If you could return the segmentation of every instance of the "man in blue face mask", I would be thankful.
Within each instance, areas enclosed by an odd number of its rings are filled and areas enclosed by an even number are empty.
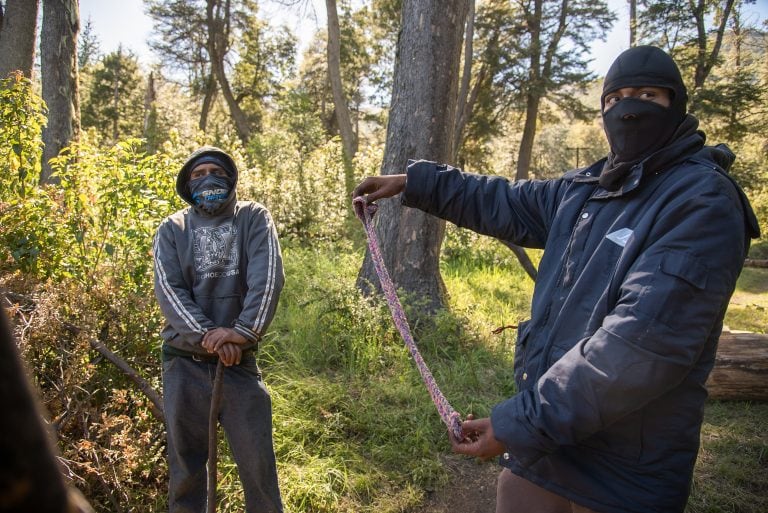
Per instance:
[[[402,174],[366,178],[352,194],[375,201],[402,193],[402,203],[468,228],[524,247],[543,248],[529,319],[520,323],[514,357],[515,394],[494,406],[489,418],[465,420],[462,440],[450,437],[455,452],[485,458],[497,456],[502,467],[497,486],[497,513],[680,513],[684,511],[697,454],[708,376],[713,366],[723,318],[751,240],[760,234],[756,219],[743,192],[727,172],[735,157],[725,145],[708,146],[695,118],[686,112],[687,95],[677,65],[663,50],[644,45],[626,51],[617,58],[606,76],[601,103],[604,128],[611,150],[605,158],[554,180],[530,180],[510,183],[504,178],[464,173],[452,167],[425,161],[412,162]]]
[[[284,280],[280,249],[272,217],[264,206],[250,201],[238,201],[236,195],[237,169],[231,157],[218,148],[204,147],[193,153],[182,167],[177,178],[176,191],[190,206],[164,219],[157,231],[153,250],[155,263],[155,292],[166,321],[162,336],[164,406],[167,423],[169,470],[169,509],[171,513],[203,513],[206,508],[206,462],[208,458],[208,419],[212,390],[212,381],[219,359],[225,364],[219,420],[224,429],[243,484],[247,513],[280,513],[282,507],[272,443],[271,400],[256,362],[258,344],[273,317]]]

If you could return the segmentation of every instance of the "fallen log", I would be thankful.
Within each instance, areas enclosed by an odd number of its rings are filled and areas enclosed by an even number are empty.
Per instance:
[[[706,384],[710,398],[721,400],[741,400],[768,401],[768,335],[740,332],[733,332],[724,330],[720,338],[714,367]]]
[[[764,268],[768,268],[768,259],[754,259],[746,258],[744,265],[745,267]]]

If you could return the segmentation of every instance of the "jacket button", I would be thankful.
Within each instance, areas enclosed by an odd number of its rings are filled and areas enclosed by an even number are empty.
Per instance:
[[[582,220],[583,219],[587,219],[589,217],[589,213],[585,212],[581,215]]]
[[[524,372],[522,376],[523,381],[524,380],[527,380],[528,377],[527,372]]]
[[[502,456],[505,461],[509,461],[510,457],[509,453],[508,452],[504,452]]]

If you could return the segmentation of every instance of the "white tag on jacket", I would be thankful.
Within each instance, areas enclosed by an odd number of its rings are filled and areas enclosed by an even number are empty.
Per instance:
[[[625,247],[629,238],[633,234],[633,230],[627,228],[623,228],[606,235],[606,238],[620,246]]]

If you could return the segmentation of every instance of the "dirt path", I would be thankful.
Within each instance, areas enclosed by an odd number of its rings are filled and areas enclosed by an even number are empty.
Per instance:
[[[424,506],[414,513],[493,513],[495,508],[496,478],[501,468],[494,461],[482,462],[451,454],[443,458],[445,466],[449,468],[453,477],[445,487],[430,493]]]

